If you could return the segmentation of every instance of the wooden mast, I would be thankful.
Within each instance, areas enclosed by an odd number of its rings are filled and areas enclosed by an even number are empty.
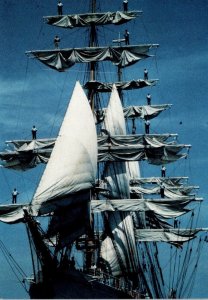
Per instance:
[[[94,243],[94,223],[93,216],[91,216],[91,223],[88,229],[87,239],[86,244],[87,246],[85,252],[86,253],[85,258],[85,265],[86,271],[90,269],[92,265],[93,256],[94,252],[94,248],[88,247],[90,242]],[[89,39],[89,47],[95,47],[96,45],[97,40],[96,33],[96,29],[95,24],[91,24],[90,28]],[[89,99],[92,110],[94,113],[95,94],[94,90],[90,89],[88,92],[88,99]],[[90,81],[91,81],[95,80],[96,76],[95,75],[96,67],[96,63],[91,61],[90,66]],[[96,0],[91,0],[91,12],[94,13],[96,12]]]
[[[96,33],[96,28],[95,24],[91,24],[90,28],[90,32],[89,47],[95,47],[96,45],[97,40]],[[94,81],[96,78],[95,74],[96,64],[95,62],[91,62],[90,65],[90,81]],[[93,112],[94,110],[94,98],[95,94],[93,89],[92,89],[88,91],[88,98],[89,98],[92,110]],[[96,0],[91,0],[91,12],[94,13],[96,12]]]

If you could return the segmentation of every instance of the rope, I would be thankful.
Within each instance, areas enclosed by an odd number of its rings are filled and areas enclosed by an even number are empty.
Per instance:
[[[18,281],[23,287],[28,294],[28,291],[24,283],[24,279],[26,276],[26,275],[23,270],[14,259],[13,257],[4,244],[0,239],[0,247],[3,254],[11,269]],[[21,275],[23,278],[22,280],[20,277]],[[19,276],[18,274],[19,272]]]
[[[189,266],[189,264],[193,251],[193,240],[192,240],[187,243],[186,250],[184,257],[184,258],[181,269],[179,275],[179,276],[176,283],[177,288],[177,292],[178,291],[180,292],[178,294],[179,296],[182,291],[186,278]],[[194,216],[192,213],[190,220],[190,227],[188,224],[187,227],[191,229],[193,225],[193,220]]]
[[[168,288],[170,292],[171,287],[171,283],[172,271],[172,256],[174,255],[171,254],[173,246],[172,248],[172,244],[170,247],[170,262],[169,277],[169,283]]]
[[[194,286],[194,282],[196,277],[196,272],[198,264],[199,259],[201,254],[202,246],[202,241],[200,238],[198,246],[196,251],[197,255],[196,263],[194,265],[193,271],[189,273],[191,274],[189,280],[188,278],[186,287],[184,284],[183,288],[183,292],[181,292],[181,296],[184,297],[185,295],[189,297],[190,296]],[[189,291],[187,295],[186,292],[188,290],[189,288]],[[195,262],[195,259],[194,260]]]

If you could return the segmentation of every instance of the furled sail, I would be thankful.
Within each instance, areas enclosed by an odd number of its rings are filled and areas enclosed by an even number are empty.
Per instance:
[[[10,148],[3,152],[0,152],[0,157],[2,161],[1,166],[8,168],[19,170],[26,170],[32,168],[41,163],[47,163],[50,157],[56,139],[42,139],[40,140],[22,140],[6,141],[7,144],[13,145],[14,149],[10,150]]]
[[[174,187],[169,187],[167,184],[166,186],[163,182],[164,190],[164,195],[169,198],[180,198],[183,196],[189,195],[191,191],[195,188],[194,186],[190,186],[184,187],[186,186]],[[159,194],[160,192],[160,186],[157,186],[153,188],[149,187],[145,187],[145,188],[141,186],[133,186],[135,187],[130,187],[131,194],[135,194],[138,195],[142,194],[147,195]]]
[[[92,89],[98,92],[110,92],[112,91],[112,87],[115,83],[117,90],[125,90],[138,89],[150,86],[154,86],[157,82],[158,81],[157,79],[151,80],[147,80],[140,79],[136,80],[121,82],[107,83],[95,81],[88,81],[84,86],[85,89]]]
[[[23,209],[29,206],[27,205],[29,204],[13,204],[9,205],[0,205],[0,221],[3,222],[10,224],[12,224],[17,223],[22,221],[24,217],[24,213]]]
[[[135,161],[146,160],[152,164],[158,164],[169,163],[185,157],[187,156],[187,153],[179,153],[183,148],[189,149],[191,145],[181,145],[176,143],[176,141],[165,142],[171,135],[136,135],[120,136],[112,137],[112,139],[110,135],[104,135],[99,141],[98,161]]]
[[[124,12],[119,11],[115,12],[97,13],[76,14],[68,15],[48,16],[44,17],[45,21],[50,25],[66,28],[83,27],[94,25],[98,26],[99,25],[105,25],[110,24],[119,25],[127,22],[137,17],[142,14],[142,11],[132,11]]]
[[[196,234],[203,229],[136,229],[135,234],[137,241],[146,241],[150,242],[154,241],[163,242],[168,242],[181,243],[186,242],[196,237]]]
[[[123,110],[125,118],[132,118],[149,119],[149,120],[154,118],[156,117],[162,112],[170,108],[172,106],[169,104],[166,104],[162,105],[150,105],[138,106],[134,106],[124,107]],[[96,112],[98,116],[98,121],[100,116],[104,117],[106,109],[101,109],[103,110],[99,110]]]
[[[140,178],[139,176],[131,176],[130,181],[130,185],[132,185],[132,186],[136,184],[136,185],[149,184],[156,184],[161,185],[161,183],[163,183],[168,184],[168,185],[173,187],[177,186],[179,187],[183,185],[183,182],[188,180],[188,177],[182,177],[184,176],[178,177],[144,177]]]
[[[110,61],[114,64],[121,67],[125,67],[133,64],[141,60],[150,56],[147,54],[150,49],[156,45],[150,44],[145,45],[133,46],[126,46],[121,47],[117,46],[109,47],[97,47],[75,48],[47,50],[37,50],[26,52],[26,53],[37,59],[44,64],[51,68],[55,69],[59,71],[63,71],[71,67],[77,63],[86,63],[104,61]]]
[[[106,221],[106,231],[107,237],[102,241],[101,248],[101,256],[110,268],[110,272],[114,275],[118,276],[119,275],[136,273],[138,266],[138,261],[134,233],[133,221],[130,213],[117,211],[113,213],[109,212],[103,216]],[[119,162],[117,163],[107,163],[104,176],[110,190],[110,198],[129,198],[129,185],[125,162]],[[118,93],[114,85],[112,92],[107,111],[105,121],[105,128],[109,133],[114,135],[126,133],[124,116],[122,107]]]
[[[172,106],[169,104],[165,104],[163,105],[155,105],[149,106],[151,105],[139,106],[131,106],[124,108],[124,114],[125,118],[136,118],[138,117],[142,119],[152,119],[156,117],[162,112],[165,110],[170,108]]]
[[[139,199],[131,199],[109,200],[104,201],[94,200],[91,201],[91,208],[94,213],[102,212],[106,211],[113,212],[120,211],[141,212],[145,212],[150,211],[155,213],[155,214],[167,219],[174,218],[178,217],[190,211],[189,209],[183,208],[187,205],[192,201],[196,199],[188,198],[184,199],[159,199],[155,200]]]
[[[175,146],[171,145],[169,146],[165,146],[153,148],[140,148],[137,146],[130,146],[132,147],[125,146],[121,147],[103,146],[99,148],[98,158],[99,162],[104,161],[134,161],[147,160],[149,164],[159,165],[173,162],[182,158],[187,157],[187,153],[178,153],[187,146],[183,145],[177,145]]]
[[[132,161],[147,160],[149,163],[156,164],[168,163],[187,156],[187,153],[179,153],[182,149],[191,147],[188,145],[183,145],[177,144],[175,140],[167,141],[168,138],[176,136],[173,134],[153,135],[130,135],[126,136],[122,135],[115,136],[107,135],[98,136],[98,161]],[[55,139],[44,140],[30,141],[32,140],[24,141],[13,141],[12,143],[15,147],[15,149],[4,152],[0,152],[0,157],[2,161],[2,167],[23,170],[34,167],[40,163],[47,163],[55,143]]]
[[[120,135],[116,135],[104,134],[99,136],[98,137],[98,147],[106,146],[110,145],[115,146],[124,146],[124,145],[128,147],[136,145],[140,147],[148,147],[149,146],[157,148],[164,146],[178,145],[177,144],[175,140],[174,141],[175,135],[173,134],[150,134],[146,135],[142,134],[136,134]],[[168,140],[168,139],[173,137],[173,140],[169,141]]]

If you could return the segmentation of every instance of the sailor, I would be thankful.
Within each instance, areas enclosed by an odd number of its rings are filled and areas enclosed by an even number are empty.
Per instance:
[[[147,105],[151,105],[151,94],[148,93],[146,97],[147,101]]]
[[[145,67],[144,72],[144,80],[148,80],[148,71]]]
[[[37,131],[37,129],[34,124],[31,131],[32,133],[32,138],[33,140],[36,139]]]
[[[165,192],[164,194],[165,190],[165,187],[163,183],[162,183],[160,187],[160,192],[161,198],[164,198],[165,196]]]
[[[178,221],[175,217],[174,220],[174,228],[178,228]]]
[[[130,35],[128,30],[126,29],[124,34],[125,42],[126,45],[129,45],[130,41],[129,43],[129,35]]]
[[[123,11],[126,12],[128,11],[128,0],[123,0]]]
[[[145,120],[145,133],[148,134],[149,134],[150,122],[149,120]]]
[[[54,39],[54,44],[55,48],[59,48],[59,46],[60,38],[56,35]]]
[[[162,164],[161,171],[161,177],[165,177],[166,175],[166,167],[163,165]]]
[[[63,13],[63,9],[62,11],[63,5],[61,1],[59,1],[57,5],[58,13],[58,15],[62,15]]]
[[[12,202],[14,205],[17,201],[17,196],[19,193],[16,189],[15,187],[14,190],[12,192]]]

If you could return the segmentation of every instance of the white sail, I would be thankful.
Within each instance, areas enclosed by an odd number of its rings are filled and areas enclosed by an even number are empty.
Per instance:
[[[133,224],[131,215],[127,212],[118,212],[110,213],[107,214],[107,219],[110,230],[113,236],[113,241],[107,237],[102,243],[101,248],[101,257],[106,261],[110,268],[113,275],[120,275],[124,273],[124,271],[128,273],[136,272],[137,266],[137,255]],[[111,198],[129,198],[129,184],[125,162],[119,162],[107,164],[105,172],[105,179],[107,182]],[[125,122],[123,112],[123,110],[119,96],[115,86],[113,87],[105,119],[105,129],[112,135],[126,134]]]
[[[95,182],[97,163],[97,144],[96,129],[94,123],[93,115],[86,96],[79,83],[77,82],[75,87],[58,136],[49,161],[32,201],[32,207],[33,215],[38,212],[42,214],[53,211],[53,203],[63,205],[68,205],[70,200],[68,195],[92,188]],[[80,197],[78,201],[83,201]],[[62,201],[57,200],[62,199]]]
[[[135,161],[131,161],[133,162],[129,162],[126,164],[128,171],[129,176],[129,180],[131,179],[133,180],[135,178],[141,177],[139,163]]]

